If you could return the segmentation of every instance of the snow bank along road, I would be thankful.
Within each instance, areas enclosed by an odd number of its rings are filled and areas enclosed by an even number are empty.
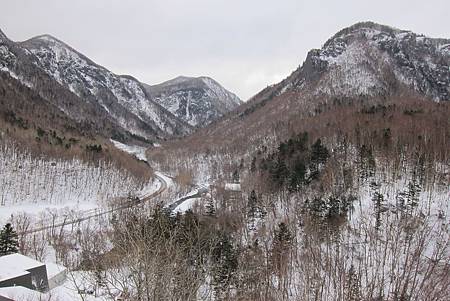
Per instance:
[[[195,189],[188,194],[180,198],[176,201],[170,204],[168,204],[165,208],[171,212],[173,213],[182,212],[182,213],[188,209],[180,209],[184,203],[188,202],[190,200],[199,198],[206,194],[209,190],[208,186],[203,185],[199,185],[193,184],[194,185],[190,185]],[[189,205],[188,208],[189,210]]]
[[[71,219],[49,225],[28,230],[23,232],[19,232],[18,235],[30,234],[61,227],[68,225],[76,224],[89,219],[98,217],[118,211],[125,209],[131,208],[148,201],[163,193],[167,188],[167,183],[165,179],[156,173],[155,174],[156,177],[161,184],[158,190],[154,192],[135,201],[128,201],[124,204],[114,208],[105,210],[100,210],[96,209],[83,212],[84,216],[79,218]]]

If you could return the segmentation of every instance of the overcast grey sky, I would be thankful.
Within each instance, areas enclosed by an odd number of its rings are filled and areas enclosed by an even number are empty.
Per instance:
[[[168,0],[161,1],[141,0],[2,0],[1,5],[0,28],[13,40],[20,41],[46,32],[66,42],[98,63],[119,74],[129,74],[148,84],[155,84],[180,75],[193,76],[207,75],[212,77],[245,100],[263,88],[286,77],[304,61],[308,50],[319,47],[337,31],[359,21],[369,20],[403,29],[407,29],[433,37],[450,38],[450,0],[375,0],[371,1],[357,0],[284,0],[273,1],[259,0]]]

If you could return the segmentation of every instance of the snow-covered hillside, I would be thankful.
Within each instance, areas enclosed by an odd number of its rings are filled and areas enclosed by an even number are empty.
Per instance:
[[[225,89],[212,79],[207,77],[193,78],[182,77],[156,86],[149,86],[141,83],[133,77],[125,75],[118,75],[99,65],[63,42],[49,35],[42,35],[23,42],[13,42],[0,32],[0,72],[5,73],[17,81],[13,87],[8,87],[13,95],[19,91],[24,94],[24,86],[28,94],[36,93],[51,107],[48,111],[54,111],[80,124],[83,129],[88,129],[107,138],[112,138],[123,141],[139,140],[148,142],[175,136],[181,136],[191,133],[194,126],[205,126],[237,107],[241,102],[237,96]]]
[[[384,300],[395,300],[401,288],[416,300],[439,300],[446,294],[439,290],[448,288],[449,280],[448,276],[449,240],[449,191],[445,176],[449,168],[437,163],[433,168],[434,178],[431,182],[421,180],[411,166],[405,166],[401,176],[392,172],[392,168],[384,166],[366,179],[359,179],[357,186],[347,200],[344,195],[336,199],[332,192],[328,195],[313,188],[290,198],[278,196],[275,210],[271,207],[266,217],[249,221],[250,233],[249,241],[259,240],[264,242],[263,233],[268,224],[274,226],[284,221],[290,221],[295,237],[294,241],[295,251],[285,256],[292,256],[286,277],[291,280],[286,285],[292,299],[305,298],[305,300],[338,300],[348,288],[342,285],[342,276],[354,273],[358,283],[354,293],[364,296],[361,300],[371,300],[374,295]],[[274,288],[280,279],[272,279]],[[265,204],[271,204],[272,195]],[[370,287],[376,287],[378,291],[371,291]]]
[[[348,97],[388,95],[400,87],[407,87],[436,101],[450,101],[450,40],[429,38],[425,36],[411,32],[369,22],[356,24],[340,31],[326,42],[322,48],[310,51],[304,64],[288,78],[276,87],[280,94],[290,90],[307,88],[317,95],[325,95],[341,97]]]
[[[37,216],[49,210],[63,211],[64,210],[85,211],[106,205],[117,197],[123,197],[140,190],[144,184],[126,172],[119,170],[106,162],[99,162],[95,165],[87,164],[75,159],[70,161],[42,159],[35,158],[9,145],[2,145],[0,149],[0,223],[6,222],[10,217],[23,212],[32,215]]]
[[[44,35],[26,41],[20,44],[36,56],[38,65],[42,69],[59,83],[67,88],[82,99],[86,99],[97,102],[118,124],[133,134],[149,139],[157,135],[171,135],[188,133],[189,129],[175,117],[149,98],[141,83],[129,76],[119,76],[98,65],[66,44],[51,36]]]
[[[237,96],[224,88],[214,80],[208,77],[202,77],[194,78],[181,76],[158,85],[150,86],[146,86],[147,90],[154,100],[178,117],[193,126],[205,126],[215,120],[232,110],[243,102]]]

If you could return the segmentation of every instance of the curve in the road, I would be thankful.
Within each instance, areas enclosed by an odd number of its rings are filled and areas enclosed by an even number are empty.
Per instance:
[[[32,229],[22,232],[18,233],[18,235],[32,234],[35,233],[55,228],[57,228],[82,222],[92,218],[95,218],[121,210],[128,209],[136,206],[148,201],[161,194],[167,189],[167,183],[164,178],[155,173],[156,178],[160,181],[161,185],[159,189],[151,194],[142,198],[140,201],[134,202],[128,202],[127,204],[114,208],[106,210],[100,211],[95,212],[97,213],[87,215],[80,218],[70,220],[50,225]]]

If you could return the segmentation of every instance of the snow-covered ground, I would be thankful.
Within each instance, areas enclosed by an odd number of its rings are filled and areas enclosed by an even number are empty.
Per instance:
[[[87,273],[81,272],[70,272],[66,281],[62,285],[55,288],[46,293],[42,293],[20,286],[0,288],[0,296],[8,297],[14,300],[27,301],[45,301],[49,300],[62,301],[101,301],[112,300],[105,293],[100,290],[96,290],[89,282],[91,280]],[[78,292],[82,292],[82,295]],[[100,297],[99,294],[103,294]]]
[[[191,209],[202,199],[200,198],[189,198],[176,207],[173,211],[174,214],[180,213],[182,214]]]
[[[63,195],[64,185],[70,185],[67,190],[76,192],[74,181],[81,188],[100,187],[111,193],[109,185],[116,185],[119,189],[119,184],[124,179],[119,176],[121,171],[99,170],[108,166],[89,166],[75,160],[69,164],[65,162],[40,160],[36,162],[25,155],[3,148],[0,156],[14,158],[14,164],[6,163],[4,159],[0,160],[2,173],[22,173],[23,177],[29,181],[33,180],[38,170],[42,175],[42,181],[46,181],[52,185],[54,189],[42,189],[45,193],[53,192],[52,198],[43,199],[38,202],[26,201],[20,201],[7,200],[14,205],[6,205],[0,208],[0,221],[10,219],[12,214],[16,219],[13,223],[20,217],[18,212],[24,212],[29,215],[33,213],[40,217],[42,226],[55,223],[69,215],[74,218],[83,217],[87,214],[95,214],[107,209],[99,209],[101,198],[78,199],[74,196],[71,198],[60,200],[57,196]],[[57,231],[47,230],[37,235],[25,233],[27,255],[34,257],[33,248],[40,244],[33,240],[42,236],[44,247],[41,260],[50,263],[50,267],[54,267],[51,263],[56,263],[69,267],[77,266],[81,257],[82,244],[81,233],[90,233],[96,235],[106,234],[110,226],[109,222],[114,214],[110,213],[75,223],[59,226]],[[94,301],[111,300],[114,293],[95,286],[95,275],[90,272],[79,272],[69,271],[67,280],[61,285],[44,294],[21,287],[4,288],[0,289],[0,295],[26,301],[57,300],[89,300]],[[179,197],[179,186],[172,178],[160,172],[155,172],[156,177],[148,183],[124,190],[123,194],[133,191],[136,196],[140,198],[162,191],[162,195],[159,199],[166,203]],[[203,193],[208,189],[207,185],[199,185],[185,196],[186,200],[177,206],[175,212],[185,212],[201,199],[195,196]],[[146,160],[144,147],[126,145],[113,141],[114,145],[120,149],[135,156],[141,160]],[[50,241],[58,241],[60,245],[71,246],[65,250],[49,244]],[[103,183],[96,172],[100,175],[108,175],[109,181],[114,181],[118,183]],[[108,243],[105,238],[105,248],[98,252],[108,252]],[[40,187],[36,183],[20,184],[25,187],[36,185]],[[97,186],[92,183],[93,179],[101,182]],[[30,177],[25,177],[23,173],[31,173]],[[114,172],[120,173],[116,178]],[[64,174],[67,179],[61,180]],[[19,189],[10,183],[12,188]],[[4,193],[0,195],[7,195],[3,186]],[[78,175],[85,175],[79,179]],[[15,179],[21,177],[17,174]],[[85,194],[80,193],[81,198]],[[58,216],[56,220],[51,219]],[[54,183],[49,179],[54,179]]]
[[[333,284],[342,282],[342,276],[347,274],[352,267],[356,273],[365,297],[370,287],[376,287],[384,295],[379,299],[394,300],[400,284],[408,288],[408,294],[414,296],[413,300],[430,300],[422,295],[427,291],[433,291],[430,285],[448,286],[448,266],[450,255],[449,235],[450,223],[450,189],[445,176],[448,172],[448,167],[435,165],[431,176],[425,173],[424,180],[408,165],[399,173],[393,173],[389,165],[384,166],[377,161],[378,168],[373,176],[355,181],[355,189],[350,192],[355,198],[349,211],[339,218],[331,219],[297,214],[306,211],[302,204],[318,195],[324,199],[332,196],[332,188],[329,195],[320,194],[313,188],[293,197],[289,200],[280,196],[275,202],[276,207],[272,209],[276,214],[269,210],[267,216],[249,221],[249,239],[244,237],[246,241],[262,240],[261,233],[269,225],[274,228],[281,222],[289,221],[290,228],[295,234],[295,257],[290,260],[289,271],[291,299],[296,299],[300,296],[306,300],[338,300],[343,288]],[[376,197],[382,194],[382,200],[377,204]],[[315,291],[317,283],[320,288],[320,295]],[[274,287],[279,279],[273,279]],[[435,300],[442,300],[437,298],[429,298]]]
[[[45,213],[56,213],[56,215],[64,216],[68,212],[77,212],[82,213],[94,211],[99,209],[99,204],[95,202],[67,202],[60,204],[54,204],[42,202],[37,203],[28,203],[20,204],[12,206],[4,206],[0,207],[0,224],[5,224],[8,220],[12,219],[16,216],[23,214],[26,214],[31,217],[37,218],[41,216],[45,215]]]
[[[138,192],[136,196],[140,198],[142,198],[150,195],[154,193],[160,189],[162,185],[161,181],[157,180],[159,179],[154,179],[154,180],[149,182],[144,186],[142,190]]]
[[[163,172],[156,171],[155,174],[156,175],[162,179],[166,184],[169,187],[171,187],[175,185],[173,179],[162,173]]]
[[[113,199],[126,196],[131,192],[141,191],[143,185],[130,174],[105,162],[99,162],[95,165],[85,163],[75,159],[71,160],[53,160],[36,158],[26,153],[18,151],[15,147],[3,144],[0,148],[0,223],[4,223],[13,215],[24,213],[34,216],[39,216],[42,212],[53,211],[65,211],[69,210],[81,211],[90,210],[101,207]]]
[[[146,152],[146,148],[141,146],[129,145],[124,144],[118,141],[111,139],[110,139],[112,143],[113,143],[115,147],[125,152],[135,156],[138,159],[143,161],[147,161]]]

